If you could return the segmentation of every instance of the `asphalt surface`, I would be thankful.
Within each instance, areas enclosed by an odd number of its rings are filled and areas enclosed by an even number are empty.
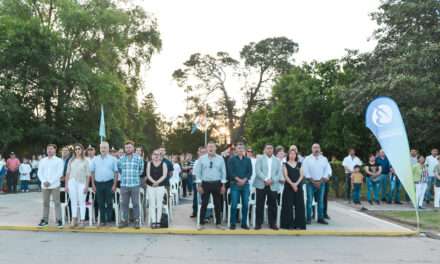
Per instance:
[[[189,236],[165,235],[109,234],[59,233],[0,231],[0,264],[7,263],[30,263],[34,264],[69,263],[184,263],[198,264],[203,263],[325,263],[440,263],[440,240],[418,237],[380,238],[376,237],[298,237],[264,236],[245,237],[229,236]]]

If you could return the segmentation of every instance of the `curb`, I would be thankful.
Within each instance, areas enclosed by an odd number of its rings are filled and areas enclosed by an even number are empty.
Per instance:
[[[0,231],[22,231],[45,232],[76,233],[100,233],[123,234],[146,234],[179,235],[215,235],[238,236],[317,236],[366,237],[405,237],[418,235],[417,231],[391,231],[349,230],[345,231],[337,230],[280,230],[276,231],[272,230],[226,230],[206,229],[202,230],[188,229],[175,229],[171,228],[165,229],[157,229],[143,228],[139,229],[129,228],[119,229],[115,227],[98,228],[94,227],[88,227],[81,229],[64,228],[60,229],[55,227],[46,227],[42,228],[30,226],[0,226]]]

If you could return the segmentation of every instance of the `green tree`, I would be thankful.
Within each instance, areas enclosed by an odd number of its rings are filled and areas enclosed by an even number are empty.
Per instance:
[[[308,153],[312,144],[316,142],[320,143],[326,155],[343,155],[350,146],[360,149],[365,153],[369,150],[364,149],[366,130],[363,125],[362,113],[356,113],[344,112],[344,106],[341,98],[351,80],[350,76],[341,69],[341,64],[335,60],[324,62],[314,62],[293,68],[290,72],[279,79],[272,90],[272,96],[268,104],[260,108],[251,115],[246,132],[246,138],[256,149],[262,149],[265,143],[280,144],[288,147],[293,144],[297,145],[303,153]]]
[[[408,134],[411,144],[422,151],[432,147],[440,145],[440,138],[436,135],[440,134],[440,106],[438,102],[440,95],[440,54],[440,1],[434,0],[389,0],[383,2],[378,11],[372,14],[373,19],[377,22],[378,26],[374,36],[377,41],[377,45],[373,51],[369,53],[360,54],[356,52],[350,52],[345,59],[356,77],[344,99],[347,111],[363,111],[371,100],[377,96],[389,96],[396,100],[400,108],[407,127]]]
[[[284,37],[277,37],[275,38],[268,38],[256,43],[253,42],[243,47],[240,53],[240,60],[235,59],[225,52],[219,52],[215,55],[203,55],[199,53],[194,54],[184,63],[184,67],[175,71],[173,74],[174,79],[187,91],[196,94],[195,98],[217,96],[215,113],[223,117],[226,121],[225,125],[229,129],[232,142],[242,138],[248,117],[252,110],[265,100],[268,90],[271,86],[273,81],[278,75],[287,71],[291,67],[294,60],[293,55],[298,51],[298,44]],[[240,96],[236,96],[231,89],[233,87],[237,88],[237,85],[240,90]],[[242,101],[236,102],[237,98],[242,98]]]
[[[110,0],[88,0],[84,1],[64,0],[25,0],[21,1],[3,0],[0,4],[0,78],[0,94],[6,94],[9,99],[8,104],[15,104],[9,108],[19,113],[25,113],[20,123],[8,122],[8,129],[18,132],[1,143],[5,148],[13,143],[30,144],[40,147],[49,142],[64,144],[75,141],[90,142],[98,142],[99,113],[101,104],[105,105],[109,139],[114,133],[118,142],[130,132],[132,117],[138,114],[136,94],[141,85],[140,74],[142,66],[148,64],[152,55],[160,49],[161,42],[155,19],[149,15],[141,7],[119,8],[115,2]]]

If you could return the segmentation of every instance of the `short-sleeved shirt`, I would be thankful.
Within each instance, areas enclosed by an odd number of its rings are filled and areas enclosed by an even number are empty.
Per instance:
[[[380,165],[382,168],[382,174],[388,174],[390,173],[391,165],[387,157],[384,157],[384,159],[377,157],[376,160],[376,164]]]
[[[118,170],[120,174],[120,187],[135,187],[140,186],[140,176],[144,169],[144,162],[139,155],[133,155],[129,156],[125,155],[121,157],[118,163]]]
[[[358,184],[363,182],[363,177],[362,173],[358,172],[353,172],[351,176],[352,178],[352,183],[354,184]]]
[[[18,170],[20,165],[20,161],[16,158],[9,158],[6,163],[8,170],[14,172]]]
[[[107,182],[111,180],[114,180],[114,176],[118,171],[117,163],[117,159],[110,155],[99,155],[95,157],[94,158],[90,165],[90,169],[92,173],[94,173],[95,177],[94,177],[96,182]]]

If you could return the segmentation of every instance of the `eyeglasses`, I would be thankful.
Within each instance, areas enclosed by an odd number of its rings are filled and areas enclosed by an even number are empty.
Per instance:
[[[254,151],[252,150],[248,150],[246,151],[252,153]]]

